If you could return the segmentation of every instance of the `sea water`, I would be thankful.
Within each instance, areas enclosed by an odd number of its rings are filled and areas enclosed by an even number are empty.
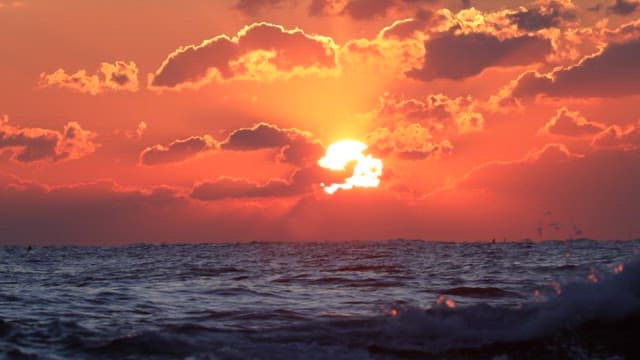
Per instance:
[[[640,358],[640,241],[567,241],[495,243],[449,243],[395,240],[378,242],[205,244],[193,245],[134,245],[118,247],[39,247],[28,251],[25,247],[11,246],[0,247],[0,358],[84,359],[82,358],[301,359],[497,358]]]

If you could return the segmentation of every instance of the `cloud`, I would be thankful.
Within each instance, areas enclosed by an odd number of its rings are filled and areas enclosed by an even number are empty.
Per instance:
[[[563,230],[566,237],[574,236],[576,226],[584,231],[585,236],[603,239],[613,239],[621,236],[626,238],[629,230],[638,230],[634,216],[640,209],[639,194],[635,189],[640,178],[640,168],[635,166],[640,158],[638,152],[622,151],[598,151],[584,155],[573,153],[561,144],[550,144],[531,152],[521,159],[513,161],[493,162],[475,168],[456,187],[456,192],[467,192],[475,197],[474,201],[465,202],[466,207],[477,202],[479,206],[486,206],[482,211],[490,211],[491,204],[502,203],[506,205],[503,211],[505,224],[517,221],[512,213],[519,213],[520,218],[529,217],[532,224],[530,233],[534,232],[533,221],[539,221],[544,213],[552,213],[558,217],[556,222]],[[495,227],[504,226],[498,222],[491,225]]]
[[[561,107],[557,112],[544,127],[540,129],[540,133],[545,134],[558,135],[570,137],[592,136],[597,133],[601,132],[606,127],[604,124],[593,121],[589,121],[578,112],[570,111],[565,107]]]
[[[372,115],[379,123],[388,127],[399,123],[416,122],[422,125],[432,134],[440,132],[451,134],[462,134],[484,130],[484,115],[478,110],[479,104],[469,96],[452,98],[440,93],[428,95],[423,99],[407,99],[388,94],[380,98],[378,105]]]
[[[471,8],[453,12],[447,8],[433,9],[418,8],[413,17],[397,20],[382,29],[374,39],[357,39],[347,42],[341,49],[341,62],[347,70],[370,63],[383,64],[376,71],[397,71],[411,78],[427,81],[438,79],[462,80],[477,75],[487,68],[498,67],[533,66],[551,63],[555,64],[574,63],[584,53],[593,53],[588,48],[595,48],[602,29],[581,28],[577,26],[576,6],[569,0],[540,0],[527,7],[486,11]]]
[[[324,152],[324,147],[307,132],[292,128],[282,128],[266,123],[257,123],[253,127],[247,128],[242,128],[231,132],[227,138],[219,144],[222,150],[235,151],[248,151],[272,148],[280,148],[280,152],[277,158],[279,161],[301,166],[318,159]]]
[[[256,150],[266,148],[282,147],[290,143],[290,136],[296,136],[297,132],[296,130],[281,129],[276,126],[265,123],[259,123],[250,128],[243,128],[233,131],[221,145],[221,148],[225,150],[232,150],[241,151]]]
[[[107,180],[63,186],[51,186],[25,181],[9,176],[4,179],[0,172],[0,226],[4,234],[0,239],[0,244],[45,245],[55,244],[106,245],[141,243],[164,243],[169,242],[190,243],[250,241],[271,241],[287,239],[287,235],[280,225],[284,209],[278,204],[272,204],[268,207],[229,203],[207,203],[193,201],[182,189],[163,186],[148,188],[136,188],[124,187]]]
[[[417,123],[410,123],[408,124],[398,124],[392,130],[385,127],[377,128],[367,136],[367,141],[370,151],[376,155],[382,156],[394,154],[403,159],[412,160],[420,160],[429,157],[449,154],[453,151],[453,146],[449,140],[434,141],[433,137],[429,131]]]
[[[443,94],[431,94],[422,99],[400,97],[387,93],[379,99],[377,107],[365,116],[369,118],[374,126],[367,136],[367,142],[370,146],[371,151],[378,156],[395,155],[402,159],[415,160],[452,154],[457,137],[484,130],[485,122],[484,115],[479,110],[481,104],[469,97],[463,97],[451,98]]]
[[[138,90],[138,68],[134,62],[117,61],[114,63],[102,63],[99,70],[94,75],[89,75],[86,70],[80,70],[72,74],[67,74],[64,69],[59,69],[51,74],[41,73],[40,78],[39,86],[44,88],[49,87],[58,87],[68,89],[87,94],[95,95],[109,91],[129,91],[134,92]]]
[[[290,0],[238,0],[233,7],[246,15],[251,16],[256,16],[263,11],[280,5]]]
[[[426,53],[423,67],[419,69],[414,69],[407,72],[407,76],[418,80],[427,81],[438,79],[448,79],[459,80],[479,74],[485,69],[491,67],[505,67],[531,64],[536,62],[543,61],[545,56],[553,49],[549,40],[535,36],[526,35],[505,39],[501,39],[491,34],[483,33],[456,34],[452,32],[445,32],[425,42]]]
[[[438,4],[440,0],[312,0],[308,9],[309,16],[348,16],[352,19],[356,20],[365,21],[388,16],[390,13],[395,12],[413,10],[417,7],[422,6],[432,6]]]
[[[380,37],[384,38],[407,39],[407,38],[414,37],[417,32],[423,32],[431,26],[435,24],[438,19],[445,20],[441,13],[425,9],[419,9],[412,18],[404,19],[395,21],[390,25],[384,28],[380,32]]]
[[[168,56],[157,71],[150,78],[150,86],[174,88],[184,86],[198,87],[215,80],[226,80],[236,78],[247,78],[255,80],[269,80],[312,72],[321,74],[333,71],[337,68],[336,46],[330,38],[314,35],[310,35],[299,29],[288,30],[281,26],[262,22],[246,26],[233,37],[222,35],[204,41],[199,45],[190,45],[179,48]]]
[[[278,179],[272,179],[263,184],[258,183],[245,179],[237,179],[225,177],[219,178],[215,180],[202,182],[195,185],[191,193],[192,198],[205,201],[212,201],[235,198],[267,198],[297,196],[313,192],[314,186],[318,186],[322,183],[330,183],[343,181],[346,172],[336,172],[327,170],[315,165],[296,170],[288,180]]]
[[[62,132],[53,130],[38,128],[21,128],[9,124],[7,115],[0,119],[0,120],[0,152],[9,151],[12,155],[12,159],[17,161],[26,163],[38,161],[47,161],[54,162],[73,159],[78,159],[94,152],[98,145],[92,141],[97,134],[84,129],[76,122],[68,122],[64,127]]]
[[[552,1],[542,1],[535,3],[533,7],[526,8],[522,8],[507,15],[520,29],[530,31],[536,31],[542,29],[554,27],[560,27],[564,21],[568,21],[575,20],[577,16],[575,10],[575,5],[570,1]]]
[[[517,97],[534,96],[540,94],[556,97],[608,97],[627,96],[640,94],[640,66],[637,59],[640,55],[640,38],[622,43],[610,43],[600,53],[583,58],[578,65],[556,70],[548,74],[541,74],[534,72],[527,72],[521,75],[512,86],[512,94]]]
[[[299,137],[291,140],[290,143],[282,147],[277,158],[278,162],[287,163],[299,166],[305,166],[320,159],[325,154],[325,147],[318,141],[308,137]]]
[[[167,146],[160,145],[156,145],[147,148],[142,151],[139,158],[140,163],[146,165],[157,165],[183,161],[199,154],[217,149],[217,143],[211,136],[207,135],[201,136],[194,136],[184,139],[174,141]]]
[[[140,163],[146,165],[156,165],[183,161],[203,153],[217,150],[228,151],[252,151],[264,149],[278,149],[278,154],[275,159],[281,162],[301,166],[306,165],[310,162],[315,161],[324,153],[324,148],[310,133],[292,128],[280,128],[275,125],[262,122],[248,128],[242,128],[234,130],[223,141],[216,141],[210,135],[194,136],[184,139],[174,141],[167,146],[161,145],[154,145],[143,150],[140,155]]]
[[[513,161],[499,161],[489,162],[479,166],[472,170],[457,186],[458,188],[479,189],[483,189],[509,196],[509,195],[519,191],[523,191],[529,186],[533,187],[536,181],[543,180],[540,178],[554,172],[547,171],[549,167],[555,167],[561,164],[565,165],[584,156],[580,154],[572,153],[565,145],[554,143],[552,144],[547,144],[541,148],[527,153],[523,158]],[[522,183],[517,182],[530,175],[531,178]],[[518,195],[526,195],[524,192]]]
[[[623,129],[621,126],[615,125],[610,126],[594,136],[591,145],[597,148],[615,148],[625,150],[634,150],[640,148],[640,124],[634,124]]]
[[[607,7],[607,11],[619,15],[628,15],[636,11],[640,6],[640,1],[630,0],[614,0],[612,4]]]
[[[391,9],[394,5],[394,0],[352,0],[348,2],[343,11],[352,18],[358,20],[365,20],[377,17],[384,17],[389,9]]]

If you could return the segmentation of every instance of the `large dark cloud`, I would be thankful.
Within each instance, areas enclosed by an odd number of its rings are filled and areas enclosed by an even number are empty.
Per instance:
[[[281,73],[292,73],[297,70],[310,68],[325,69],[332,69],[337,66],[336,62],[334,44],[329,38],[309,35],[298,29],[292,30],[287,30],[280,26],[267,23],[257,23],[246,27],[238,33],[236,37],[231,38],[225,35],[218,36],[205,41],[201,44],[182,47],[170,54],[153,76],[150,85],[158,87],[174,87],[188,83],[195,86],[212,80],[210,71],[216,71],[222,79],[226,79],[251,74],[253,64],[250,55],[260,51],[269,53],[269,55],[261,54],[259,59],[253,59],[264,67],[261,62],[265,61],[274,69],[265,71],[275,71]]]
[[[546,28],[559,27],[566,20],[575,20],[577,15],[574,10],[575,9],[567,8],[566,3],[557,1],[550,1],[549,3],[544,5],[538,4],[536,6],[519,10],[508,15],[508,16],[521,30],[534,31]]]
[[[184,139],[174,141],[167,146],[159,145],[154,145],[143,150],[140,155],[140,163],[146,165],[156,165],[183,161],[200,153],[215,150],[217,145],[211,136],[205,135],[203,136],[195,136]]]
[[[640,94],[640,49],[640,38],[624,43],[611,43],[600,53],[583,59],[578,65],[558,70],[546,75],[533,72],[527,72],[518,79],[512,91],[513,95],[518,97],[542,94],[554,97],[607,97],[626,96]]]
[[[199,203],[192,200],[179,189],[162,186],[148,189],[125,188],[109,181],[52,187],[20,180],[0,174],[0,228],[2,232],[0,244],[44,245],[57,244],[106,245],[138,243],[160,243],[173,242],[188,243],[270,240],[281,240],[287,236],[279,226],[281,212],[276,205],[267,209],[256,207],[250,208],[240,205]]]
[[[375,18],[387,16],[391,10],[414,10],[420,7],[438,4],[441,0],[349,0],[345,1],[341,0],[312,0],[308,9],[309,15],[314,16],[337,16],[335,15],[348,16],[355,20],[370,20]]]
[[[344,12],[354,19],[362,20],[385,16],[389,9],[394,6],[394,0],[350,0],[344,9]]]
[[[275,159],[281,162],[302,166],[318,159],[324,151],[324,147],[308,133],[294,128],[280,128],[275,125],[264,123],[258,123],[248,128],[241,128],[233,131],[223,140],[219,142],[215,141],[210,135],[196,136],[174,141],[167,146],[163,145],[154,145],[143,150],[140,155],[140,163],[147,165],[156,165],[183,161],[199,154],[219,149],[225,151],[252,151],[264,149],[278,149],[279,153]]]
[[[407,75],[413,78],[425,81],[442,78],[447,79],[462,79],[476,75],[489,67],[499,66],[504,67],[530,64],[544,60],[545,55],[549,54],[552,49],[550,41],[539,37],[526,35],[505,39],[500,39],[491,34],[483,33],[456,34],[451,31],[437,36],[425,43],[426,53],[423,68],[409,71]]]
[[[276,126],[265,123],[259,123],[250,128],[244,128],[233,131],[221,145],[221,148],[225,150],[235,150],[244,151],[261,149],[266,148],[282,147],[290,143],[290,137],[293,131],[286,129],[281,129]]]
[[[542,216],[543,212],[551,212],[561,218],[556,225],[563,231],[555,236],[572,237],[575,225],[585,230],[584,235],[600,239],[626,238],[630,232],[636,233],[640,230],[634,217],[640,210],[640,193],[636,190],[640,175],[640,167],[636,166],[640,160],[640,154],[632,151],[599,151],[585,155],[572,154],[564,145],[552,144],[531,153],[521,160],[509,162],[494,162],[477,168],[469,174],[465,181],[458,185],[459,190],[483,191],[485,195],[483,202],[489,206],[488,197],[497,202],[501,199],[508,200],[512,212],[524,211]],[[512,221],[509,216],[505,216],[505,221]]]
[[[317,166],[311,166],[296,170],[288,180],[278,179],[273,179],[263,184],[258,183],[244,179],[237,179],[224,177],[213,181],[209,181],[196,184],[193,189],[191,195],[194,199],[212,201],[233,198],[263,198],[297,196],[312,192],[314,185],[325,183],[341,182],[345,177],[345,172],[335,172],[324,169]]]
[[[614,0],[613,4],[607,6],[607,11],[619,15],[628,15],[636,11],[640,6],[640,1],[634,0]]]
[[[233,151],[247,151],[271,148],[281,148],[280,153],[277,159],[282,162],[289,163],[301,166],[318,159],[324,151],[324,147],[308,133],[292,128],[280,128],[274,125],[263,123],[259,123],[250,128],[243,128],[233,131],[220,145],[221,149]]]
[[[269,9],[282,4],[290,0],[238,0],[234,6],[238,10],[245,14],[250,16],[254,16],[258,15],[261,11]]]
[[[62,132],[47,129],[37,128],[21,128],[9,124],[7,117],[0,118],[0,152],[5,151],[11,152],[14,160],[25,163],[44,160],[53,162],[70,159],[77,159],[94,152],[98,145],[92,141],[95,137],[95,133],[85,130],[76,122],[69,122],[64,128]]]

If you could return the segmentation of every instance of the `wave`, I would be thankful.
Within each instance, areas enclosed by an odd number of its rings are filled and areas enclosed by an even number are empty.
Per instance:
[[[397,307],[385,317],[323,322],[265,332],[258,337],[264,342],[303,342],[307,339],[329,344],[338,342],[349,348],[367,349],[369,355],[382,355],[405,358],[489,358],[502,355],[517,358],[599,357],[622,356],[626,358],[639,358],[640,349],[631,338],[640,331],[640,263],[626,265],[624,271],[618,274],[612,274],[596,283],[586,280],[565,284],[560,295],[522,305],[518,308],[499,307],[482,304],[465,307],[449,308],[443,304],[424,309],[412,307]],[[457,288],[456,292],[486,293],[486,288],[472,289]]]
[[[78,357],[78,351],[90,357],[149,357],[178,358],[203,356],[229,358],[342,358],[346,359],[395,358],[443,359],[490,358],[605,358],[609,357],[640,358],[640,349],[635,342],[634,335],[640,332],[640,263],[625,264],[624,271],[604,276],[596,284],[586,280],[564,284],[560,294],[530,302],[516,308],[483,304],[452,308],[440,303],[426,308],[412,307],[396,303],[393,313],[384,308],[385,314],[377,316],[351,316],[343,318],[309,318],[301,313],[285,310],[247,312],[247,310],[195,312],[187,322],[158,324],[140,332],[105,336],[94,333],[86,334],[86,330],[73,323],[56,323],[48,327],[48,333],[66,343],[65,348]],[[19,332],[27,328],[0,320],[0,336],[20,337]],[[455,295],[468,294],[503,293],[492,288],[460,288],[448,289]],[[249,326],[233,329],[217,325],[226,319],[232,319],[240,323],[270,323],[273,327]],[[84,335],[67,337],[71,333]]]
[[[495,298],[513,296],[517,296],[517,294],[512,292],[508,291],[495,287],[456,287],[454,288],[446,289],[439,292],[444,295],[451,295],[464,297],[479,298]]]

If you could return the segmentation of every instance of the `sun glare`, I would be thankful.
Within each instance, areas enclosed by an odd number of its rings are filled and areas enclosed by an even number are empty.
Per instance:
[[[352,176],[344,180],[344,183],[336,183],[329,185],[322,184],[325,191],[330,194],[335,193],[338,189],[347,190],[357,187],[370,188],[379,186],[383,167],[382,161],[370,155],[363,153],[367,149],[367,145],[361,142],[353,140],[343,140],[332,144],[328,147],[325,156],[318,161],[319,166],[328,169],[336,171],[345,170],[350,162],[355,164]]]

